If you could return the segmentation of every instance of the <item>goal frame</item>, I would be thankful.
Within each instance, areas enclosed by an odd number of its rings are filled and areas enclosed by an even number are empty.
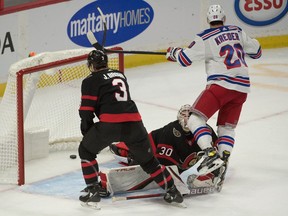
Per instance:
[[[67,65],[68,64],[78,62],[87,59],[88,54],[83,54],[85,55],[81,55],[69,58],[48,63],[44,64],[19,70],[16,74],[16,99],[17,121],[17,125],[18,159],[18,185],[25,185],[25,167],[24,144],[24,109],[23,102],[24,104],[23,98],[24,100],[23,91],[23,75],[30,74],[44,70],[50,69],[59,66]],[[119,60],[119,71],[124,72],[124,53],[117,53]],[[121,47],[114,47],[110,49],[113,50],[118,51],[123,50]],[[109,53],[106,54],[109,55]]]

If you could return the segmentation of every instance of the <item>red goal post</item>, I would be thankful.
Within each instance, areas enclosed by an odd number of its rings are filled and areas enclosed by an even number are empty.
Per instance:
[[[78,112],[81,96],[81,85],[82,81],[90,72],[87,67],[87,60],[88,53],[93,49],[78,49],[36,54],[36,56],[22,60],[14,64],[10,67],[9,76],[5,92],[0,105],[0,119],[1,123],[0,128],[0,183],[17,184],[22,186],[25,182],[25,161],[28,160],[43,157],[44,152],[48,152],[68,149],[69,150],[77,148],[82,138],[80,130],[80,120]],[[124,57],[123,53],[108,54],[110,67],[124,72]],[[113,47],[112,50],[123,50],[119,47]]]

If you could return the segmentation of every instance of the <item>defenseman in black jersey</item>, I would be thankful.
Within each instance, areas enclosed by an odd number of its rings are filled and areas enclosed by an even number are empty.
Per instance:
[[[164,198],[166,202],[171,203],[173,202],[180,203],[184,202],[182,196],[177,189],[170,174],[164,166],[159,164],[159,162],[153,155],[147,132],[144,126],[136,105],[130,96],[129,87],[125,75],[119,71],[108,69],[108,58],[106,54],[99,50],[94,50],[89,53],[87,60],[91,74],[83,80],[81,88],[81,104],[79,109],[79,113],[81,120],[81,130],[83,137],[78,149],[81,162],[83,177],[87,186],[82,192],[79,198],[82,203],[97,208],[100,201],[101,186],[98,179],[99,175],[99,168],[97,160],[97,154],[112,143],[118,141],[124,141],[129,148],[134,157],[138,162],[143,170],[150,175],[158,185],[166,191]],[[100,120],[94,124],[95,115]]]

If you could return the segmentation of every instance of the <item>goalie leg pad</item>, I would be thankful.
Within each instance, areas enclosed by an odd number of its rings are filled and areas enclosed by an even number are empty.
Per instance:
[[[214,186],[214,182],[213,181],[215,177],[213,173],[207,173],[209,174],[198,176],[196,177],[192,183],[191,181],[191,185],[195,188],[200,187],[209,187]]]
[[[114,168],[110,169],[104,173],[104,172],[100,174],[101,182],[103,188],[105,182],[107,190],[111,195],[133,191],[142,190],[159,189],[159,185],[154,182],[151,176],[145,172],[143,170],[138,164],[133,166]],[[167,166],[166,168],[170,173],[178,190],[183,194],[188,194],[190,191],[182,180],[179,175],[178,168],[175,166]]]

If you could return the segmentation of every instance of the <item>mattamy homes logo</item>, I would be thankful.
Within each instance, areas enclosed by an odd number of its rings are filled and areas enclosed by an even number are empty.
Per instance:
[[[85,6],[75,13],[70,20],[67,27],[67,33],[69,38],[77,45],[85,47],[91,47],[86,35],[89,30],[93,32],[98,42],[102,44],[104,30],[104,26],[100,14],[97,9],[98,6],[104,14],[107,26],[107,30],[105,46],[112,46],[129,40],[140,34],[152,23],[154,16],[153,8],[147,3],[142,0],[98,0]]]
[[[237,16],[244,22],[250,25],[255,26],[264,26],[272,24],[278,21],[284,17],[287,14],[288,10],[288,0],[235,0],[234,6]]]

